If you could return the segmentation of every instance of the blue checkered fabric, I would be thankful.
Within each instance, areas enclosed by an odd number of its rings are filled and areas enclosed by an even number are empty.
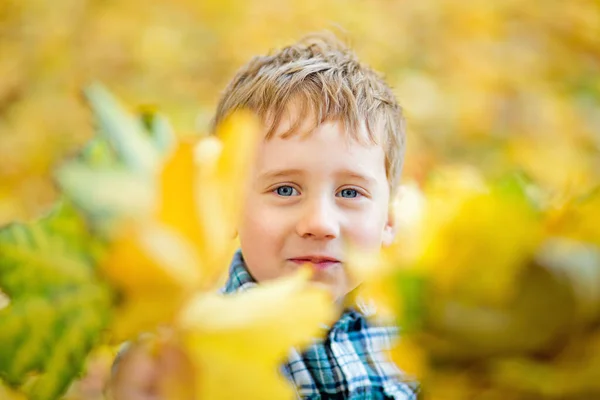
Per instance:
[[[283,374],[295,384],[299,398],[312,400],[321,399],[380,400],[389,399],[416,400],[419,384],[406,378],[396,365],[386,358],[385,353],[392,345],[398,333],[396,328],[370,325],[364,315],[355,309],[347,309],[330,329],[325,339],[316,341],[302,352],[291,349],[288,361],[282,367]],[[237,251],[231,264],[228,281],[221,291],[225,293],[232,293],[247,290],[258,285],[246,268],[241,252]]]

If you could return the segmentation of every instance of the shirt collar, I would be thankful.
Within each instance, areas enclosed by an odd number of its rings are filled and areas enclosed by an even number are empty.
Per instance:
[[[227,294],[244,291],[253,287],[257,286],[257,282],[251,275],[246,266],[242,255],[241,250],[237,250],[233,258],[229,268],[229,275],[226,283],[220,292]]]

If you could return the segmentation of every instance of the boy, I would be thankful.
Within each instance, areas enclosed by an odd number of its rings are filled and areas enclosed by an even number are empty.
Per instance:
[[[262,282],[289,274],[300,265],[308,263],[314,270],[314,280],[327,286],[340,302],[353,288],[344,268],[343,246],[348,243],[372,250],[392,243],[394,236],[394,220],[390,210],[391,200],[397,188],[404,155],[405,136],[402,112],[391,90],[375,72],[358,62],[354,54],[330,35],[312,35],[269,56],[256,57],[241,69],[226,89],[217,108],[214,125],[237,109],[249,108],[263,120],[265,136],[258,149],[257,160],[252,171],[242,220],[238,231],[241,247],[231,265],[229,278],[222,292],[230,293],[246,289]],[[349,307],[332,327],[325,341],[312,345],[302,354],[293,350],[282,371],[296,386],[300,397],[311,399],[416,399],[416,392],[412,385],[403,382],[401,374],[382,354],[395,335],[392,328],[370,326],[360,311]]]

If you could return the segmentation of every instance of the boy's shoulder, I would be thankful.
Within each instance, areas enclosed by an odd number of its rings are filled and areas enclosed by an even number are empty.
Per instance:
[[[284,374],[295,383],[300,397],[306,399],[334,398],[357,399],[393,399],[414,400],[418,391],[418,384],[405,376],[387,356],[398,337],[398,328],[391,326],[382,326],[371,324],[363,314],[353,309],[347,309],[329,331],[325,340],[316,341],[302,352],[292,349],[288,360],[284,367]]]

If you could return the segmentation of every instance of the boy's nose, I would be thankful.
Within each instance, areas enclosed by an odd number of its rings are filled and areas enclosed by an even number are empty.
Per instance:
[[[334,209],[328,204],[326,200],[318,200],[306,204],[305,209],[302,216],[298,222],[296,228],[298,235],[304,238],[325,239],[333,239],[339,236],[339,224],[336,217]]]

